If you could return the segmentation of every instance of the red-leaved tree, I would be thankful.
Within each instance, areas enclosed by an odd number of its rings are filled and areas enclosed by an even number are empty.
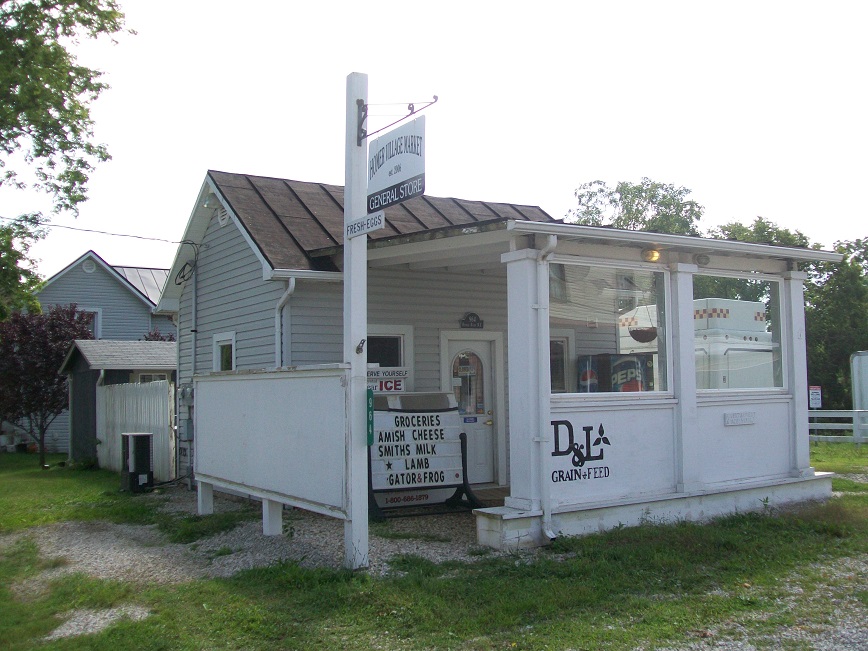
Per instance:
[[[58,373],[74,339],[92,339],[89,314],[77,312],[75,304],[62,306],[53,306],[43,313],[12,313],[6,321],[0,322],[0,417],[24,429],[39,446],[40,466],[45,466],[45,435],[49,426],[68,405],[68,379]]]

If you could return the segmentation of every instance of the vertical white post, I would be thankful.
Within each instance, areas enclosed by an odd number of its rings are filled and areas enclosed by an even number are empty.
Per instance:
[[[197,481],[197,513],[200,515],[208,515],[213,514],[213,485],[202,481]]]
[[[344,534],[345,564],[350,570],[368,566],[368,511],[366,390],[367,286],[367,237],[362,235],[348,240],[345,233],[343,278],[344,298],[344,361],[350,365],[350,385],[348,389],[347,501],[348,511]],[[345,223],[367,214],[366,203],[367,178],[366,173],[366,141],[358,142],[359,101],[367,105],[367,74],[351,73],[347,78],[346,113],[346,145],[344,211]]]
[[[539,321],[536,312],[538,286],[537,281],[538,253],[537,249],[522,249],[500,256],[507,269],[508,305],[509,408],[510,496],[505,499],[505,506],[522,510],[537,510],[541,508],[540,483],[540,446],[534,441],[542,435],[539,431],[541,417],[539,411]]]
[[[788,385],[792,396],[791,439],[791,475],[798,477],[809,477],[814,475],[814,470],[810,465],[810,454],[808,420],[808,388],[806,350],[804,295],[803,283],[807,278],[807,273],[796,271],[785,273],[781,295],[781,311],[783,326],[787,328],[782,334],[783,343],[787,345],[788,354],[786,359]]]
[[[678,492],[691,492],[703,488],[702,474],[703,444],[698,418],[694,330],[693,285],[693,275],[699,270],[695,264],[674,263],[670,266],[673,316],[670,320],[673,330],[672,340],[674,345],[672,389],[677,402],[675,417],[676,480]]]
[[[283,504],[274,500],[262,498],[262,519],[263,535],[268,536],[277,536],[282,535],[282,524]]]

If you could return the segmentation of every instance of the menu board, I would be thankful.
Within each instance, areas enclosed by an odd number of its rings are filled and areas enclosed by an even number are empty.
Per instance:
[[[410,411],[394,410],[374,412],[374,435],[370,449],[372,490],[379,491],[416,489],[424,487],[445,487],[462,485],[463,478],[460,434],[461,426],[457,408],[445,410],[423,411]]]

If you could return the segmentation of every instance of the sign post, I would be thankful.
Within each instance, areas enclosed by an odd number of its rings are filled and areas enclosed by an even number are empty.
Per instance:
[[[366,147],[358,138],[360,107],[367,106],[368,80],[364,73],[351,73],[347,78],[344,218],[345,224],[343,286],[343,310],[344,314],[343,341],[344,361],[350,365],[350,385],[348,389],[348,417],[347,484],[348,512],[344,530],[345,565],[351,569],[366,567],[369,562],[368,519],[367,404],[367,361],[365,345],[367,334],[367,237],[347,237],[351,226],[357,219],[366,215]]]

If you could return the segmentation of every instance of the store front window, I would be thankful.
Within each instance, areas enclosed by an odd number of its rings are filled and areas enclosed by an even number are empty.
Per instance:
[[[550,270],[550,312],[552,393],[616,393],[667,390],[666,274],[659,271],[601,266],[553,263]]]
[[[701,275],[695,275],[694,280],[694,325],[697,389],[713,390],[783,388],[783,374],[781,349],[780,298],[779,282],[773,280]]]

